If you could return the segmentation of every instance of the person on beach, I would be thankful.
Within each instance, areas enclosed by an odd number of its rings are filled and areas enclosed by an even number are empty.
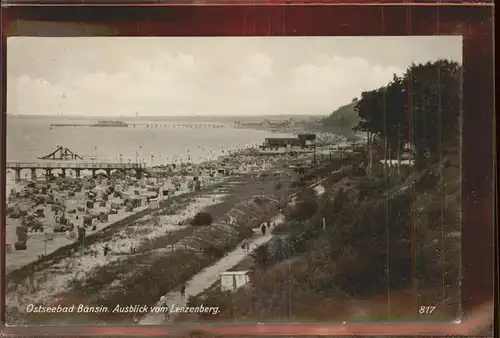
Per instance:
[[[185,297],[185,288],[186,290],[185,284],[182,284],[181,287],[180,291],[181,295],[181,298],[184,299]]]
[[[107,254],[112,250],[110,249],[108,244],[106,244],[103,250],[104,256],[105,256],[109,255]]]
[[[262,224],[261,229],[263,237],[266,233],[266,231],[267,229],[265,224]]]

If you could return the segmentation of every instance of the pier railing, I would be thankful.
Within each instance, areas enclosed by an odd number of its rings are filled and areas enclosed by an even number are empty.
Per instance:
[[[7,162],[6,168],[11,169],[123,169],[145,169],[145,165],[141,163],[101,163],[97,162],[91,163],[47,163],[25,162]]]

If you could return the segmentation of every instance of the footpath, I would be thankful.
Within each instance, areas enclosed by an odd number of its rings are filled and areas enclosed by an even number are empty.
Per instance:
[[[203,292],[220,279],[220,274],[236,266],[246,258],[250,256],[251,251],[247,251],[242,248],[243,241],[237,248],[222,258],[216,263],[204,269],[189,280],[185,285],[185,297],[181,297],[180,287],[164,295],[166,299],[166,303],[170,306],[182,307],[186,306],[187,300],[189,296],[196,296]],[[165,323],[165,318],[163,314],[159,313],[149,313],[139,321],[140,325],[161,325]],[[272,228],[266,234],[252,239],[248,241],[251,250],[256,247],[262,246],[267,243],[273,238]],[[329,177],[326,177],[308,186],[307,188],[317,188],[318,195],[324,194],[324,188],[320,185]],[[278,213],[271,221],[272,224],[278,224],[284,222],[284,216]],[[297,195],[300,191],[290,195],[291,199]],[[161,306],[160,301],[154,306]]]
[[[222,258],[215,264],[204,269],[189,280],[185,285],[185,298],[181,297],[180,290],[175,290],[170,292],[165,295],[168,306],[174,305],[178,307],[186,306],[188,296],[195,296],[201,293],[210,287],[219,280],[220,274],[238,265],[241,261],[249,256],[252,251],[247,251],[242,248],[243,241],[237,248]],[[140,320],[140,325],[162,325],[165,321],[164,315],[159,313],[149,313]],[[251,249],[257,246],[261,246],[269,242],[274,237],[271,233],[271,228],[266,234],[252,239],[248,241]],[[275,224],[283,221],[283,215],[277,215],[270,221]],[[155,306],[160,306],[159,302]]]

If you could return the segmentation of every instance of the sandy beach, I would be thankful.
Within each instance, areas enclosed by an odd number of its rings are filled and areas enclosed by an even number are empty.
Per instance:
[[[192,176],[182,176],[175,173],[171,177],[137,180],[130,178],[125,179],[130,185],[126,191],[129,194],[137,194],[136,190],[140,189],[139,196],[146,195],[151,184],[157,185],[161,181],[166,186],[177,185],[177,181],[181,182],[181,188],[173,193],[171,198],[187,196],[179,203],[175,202],[167,211],[149,209],[149,205],[143,205],[132,211],[121,210],[117,214],[109,215],[107,222],[97,222],[89,227],[89,234],[105,231],[110,225],[138,212],[147,212],[144,216],[113,232],[96,242],[86,246],[83,251],[76,251],[70,256],[47,266],[29,276],[21,283],[16,285],[10,284],[8,288],[8,306],[22,311],[28,303],[41,303],[54,300],[56,296],[69,291],[75,283],[81,282],[96,270],[119,264],[125,259],[131,259],[135,255],[140,255],[141,247],[146,247],[170,233],[174,235],[190,229],[189,221],[195,214],[207,208],[214,207],[226,200],[233,189],[240,184],[238,177],[247,177],[244,182],[250,182],[263,172],[275,172],[279,168],[283,168],[280,163],[286,159],[287,155],[265,158],[249,155],[243,154],[231,154],[212,163],[183,171],[206,174],[200,177],[204,188],[198,193],[188,184]],[[12,251],[7,258],[9,272],[38,259],[38,255],[47,252],[47,254],[75,241],[66,237],[66,233],[53,233],[54,214],[48,206],[44,206],[44,232],[30,233],[28,239],[28,246],[33,249],[22,251]],[[176,250],[197,249],[196,235],[193,239],[179,238],[178,244],[162,249],[169,251]],[[66,199],[66,210],[74,206],[78,207],[89,190],[85,189]],[[101,197],[109,183],[108,178],[97,179],[93,191],[97,191],[97,198]],[[20,224],[20,219],[9,219],[9,241],[15,241],[15,223]],[[105,202],[107,208],[117,204],[123,205],[122,198],[114,197]],[[67,218],[76,223],[86,211],[79,211]],[[117,281],[103,288],[112,289],[118,287]],[[227,173],[221,175],[216,168],[228,169]],[[124,185],[123,180],[116,178],[115,185]],[[251,191],[246,187],[243,191],[251,197]],[[110,250],[108,255],[103,254],[106,246]],[[47,241],[46,238],[52,234],[54,239]],[[271,182],[279,179],[270,177]],[[156,248],[155,251],[160,252],[162,248]],[[273,185],[266,184],[273,190]],[[226,226],[221,223],[222,229]],[[96,228],[91,230],[95,224]]]
[[[9,196],[6,230],[7,259],[6,259],[7,273],[39,259],[39,255],[48,255],[61,247],[75,242],[77,236],[76,232],[77,228],[83,226],[86,218],[91,220],[86,227],[86,236],[101,231],[113,223],[123,220],[132,215],[150,208],[148,200],[157,194],[159,187],[166,186],[171,187],[171,196],[177,196],[193,191],[193,186],[188,184],[192,177],[187,176],[159,179],[136,179],[128,176],[124,179],[118,178],[99,178],[95,179],[87,178],[77,179],[73,178],[57,179],[53,182],[25,182]],[[17,229],[28,223],[27,246],[26,250],[15,250],[15,244],[17,240]],[[204,186],[208,186],[223,179],[207,176],[199,178]],[[131,209],[126,206],[127,200],[136,199],[138,204]],[[91,209],[86,205],[86,201],[93,201]],[[45,199],[42,203],[33,200],[36,198]],[[172,181],[178,182],[177,187],[173,186]],[[110,189],[116,193],[108,194]]]
[[[144,242],[164,235],[169,232],[178,231],[186,227],[186,224],[178,225],[191,218],[198,212],[209,206],[220,202],[223,195],[219,193],[211,198],[205,197],[192,199],[186,206],[179,209],[175,215],[159,215],[159,225],[144,223],[151,220],[151,215],[146,217],[117,232],[108,240],[91,245],[85,248],[85,252],[75,252],[75,256],[66,258],[47,269],[31,276],[31,285],[22,286],[15,292],[10,294],[9,305],[16,305],[21,309],[32,303],[45,303],[53,301],[52,297],[66,290],[68,283],[75,283],[84,279],[93,269],[110,264],[117,263],[125,257],[132,254],[131,249],[140,247]],[[103,249],[106,245],[110,248],[110,255],[103,256]],[[47,280],[47,276],[53,277]]]

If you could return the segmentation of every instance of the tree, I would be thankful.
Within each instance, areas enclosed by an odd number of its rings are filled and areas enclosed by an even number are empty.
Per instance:
[[[296,203],[291,209],[288,215],[287,219],[289,220],[304,221],[309,219],[314,216],[318,208],[317,198],[318,198],[314,190],[310,189],[306,189],[297,196]]]
[[[392,80],[387,86],[367,92],[363,92],[354,109],[358,112],[360,122],[354,127],[354,131],[364,131],[375,135],[384,142],[384,150],[387,156],[399,156],[403,145],[409,142],[416,151],[417,165],[424,165],[439,158],[448,149],[454,149],[458,147],[460,121],[461,79],[462,68],[458,63],[447,60],[439,60],[432,63],[414,64],[409,67],[403,76],[394,75]]]
[[[196,226],[207,226],[212,224],[213,220],[213,218],[210,213],[206,212],[198,212],[194,217],[191,223],[191,225]]]
[[[462,68],[458,63],[446,60],[439,60],[438,62],[415,65],[405,74],[404,81],[411,90],[410,101],[408,105],[411,112],[412,124],[411,142],[416,146],[417,158],[427,161],[427,157],[432,161],[440,157],[449,149],[458,147],[459,136],[461,101],[461,82]]]
[[[260,265],[263,266],[267,264],[269,258],[269,254],[268,245],[266,244],[256,248],[251,254],[252,258]]]

